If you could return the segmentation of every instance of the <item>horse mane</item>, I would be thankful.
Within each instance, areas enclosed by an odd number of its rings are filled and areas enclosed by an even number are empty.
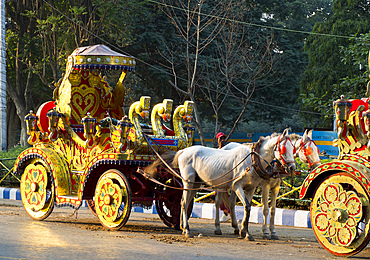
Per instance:
[[[178,162],[178,157],[182,154],[183,150],[181,150],[177,152],[174,157],[172,161],[172,166],[176,168],[177,168],[179,167]]]
[[[271,134],[270,138],[271,138],[279,136],[279,134],[275,132],[272,134]]]
[[[259,140],[257,141],[261,143],[267,138],[263,136],[262,136],[260,136]]]
[[[145,168],[145,172],[150,175],[150,176],[155,177],[157,173],[157,168],[159,167],[163,167],[164,165],[163,161],[159,158],[156,160],[151,164]],[[165,162],[170,163],[173,161],[175,156],[176,156],[176,152],[174,151],[169,150],[167,151],[161,155],[162,158]]]
[[[293,133],[289,135],[290,139],[293,140],[297,140],[303,137],[300,136],[300,135]]]
[[[259,141],[257,142],[261,142],[272,139],[273,138],[279,136],[279,134],[275,132],[276,133],[273,133],[269,136],[260,136]]]

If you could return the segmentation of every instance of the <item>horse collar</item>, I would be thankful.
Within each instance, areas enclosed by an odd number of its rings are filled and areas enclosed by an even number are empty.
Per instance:
[[[272,177],[273,173],[272,168],[269,164],[266,169],[264,169],[261,163],[259,152],[261,147],[262,143],[261,141],[256,142],[258,143],[253,144],[252,149],[251,155],[252,165],[256,172],[258,176],[266,180],[268,180]]]

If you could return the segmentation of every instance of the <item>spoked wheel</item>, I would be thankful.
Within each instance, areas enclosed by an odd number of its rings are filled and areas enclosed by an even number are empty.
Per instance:
[[[131,190],[127,178],[119,171],[114,169],[110,169],[103,173],[99,179],[95,191],[95,196],[94,200],[96,213],[100,221],[105,228],[112,230],[118,230],[125,225],[130,215],[131,211],[131,205],[132,201]]]
[[[36,162],[28,165],[25,169],[23,174],[21,178],[21,182],[20,189],[22,200],[23,205],[26,211],[33,219],[38,220],[43,220],[48,217],[51,213],[54,207],[54,188],[52,180],[50,175],[46,167],[40,161],[36,161]]]
[[[168,191],[169,196],[165,196],[159,200],[155,200],[155,204],[157,212],[159,216],[165,225],[172,227],[180,231],[180,223],[181,205],[182,191],[175,191],[172,189],[161,186],[157,187],[163,192]],[[189,219],[192,212],[194,199],[192,200],[188,207],[187,213]]]
[[[97,216],[96,210],[95,207],[95,203],[94,199],[88,199],[90,200],[86,200],[87,205],[91,212],[96,216]]]
[[[370,225],[370,216],[369,195],[362,185],[355,179],[346,172],[342,172],[330,176],[320,184],[314,196],[311,206],[311,221],[314,233],[321,245],[327,250],[333,254],[339,256],[351,256],[361,251],[368,243],[370,239],[369,227]]]

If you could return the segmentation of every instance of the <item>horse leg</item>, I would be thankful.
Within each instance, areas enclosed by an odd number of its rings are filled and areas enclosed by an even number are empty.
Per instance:
[[[236,218],[235,209],[236,199],[236,195],[234,191],[232,191],[228,199],[229,203],[229,205],[225,205],[230,208],[230,213],[232,226],[234,229],[234,234],[238,235],[239,234],[239,230]]]
[[[278,183],[272,188],[271,193],[271,203],[270,222],[270,226],[271,238],[275,240],[277,240],[279,239],[275,230],[275,219],[276,205],[276,201],[278,193],[280,188],[281,180],[279,179]]]
[[[225,192],[217,192],[216,190],[215,203],[216,211],[215,222],[215,226],[216,228],[214,232],[217,235],[222,235],[222,232],[220,226],[220,221],[219,216],[220,206],[222,201],[222,197],[224,193]]]
[[[189,204],[194,197],[196,193],[196,190],[190,190],[192,191],[184,190],[181,202],[181,214],[182,222],[180,219],[180,224],[183,231],[182,234],[186,236],[188,238],[192,238],[194,237],[190,231],[188,221],[187,215],[187,211]],[[184,185],[184,188],[187,188],[187,185]]]
[[[267,239],[270,240],[271,238],[269,232],[268,233],[267,221],[269,210],[268,200],[270,188],[270,184],[268,183],[263,183],[267,181],[264,181],[262,184],[262,195],[263,213],[263,221],[262,230],[263,234],[262,235],[263,239]],[[270,223],[270,228],[271,226],[271,221]]]
[[[241,186],[237,187],[234,184],[234,190],[236,194],[242,203],[244,207],[244,217],[242,223],[242,228],[240,231],[240,236],[244,238],[244,237],[250,241],[254,241],[254,240],[253,236],[249,233],[248,226],[250,215],[251,208],[251,204],[247,199]]]

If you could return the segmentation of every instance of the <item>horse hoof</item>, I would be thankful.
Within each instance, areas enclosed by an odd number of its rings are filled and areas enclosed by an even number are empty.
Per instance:
[[[263,233],[262,238],[267,240],[271,240],[271,238],[269,234],[264,234]]]
[[[250,241],[255,241],[255,240],[252,235],[247,235],[245,239],[249,240]]]
[[[216,230],[214,231],[215,235],[222,235],[222,231],[220,230]]]
[[[185,234],[185,237],[188,238],[192,238],[195,236],[193,234],[189,233]]]
[[[245,238],[246,236],[246,232],[240,231],[239,235],[240,233],[240,237]]]
[[[271,234],[271,239],[275,240],[279,240],[278,236],[275,234]]]
[[[177,224],[175,226],[174,224],[174,229],[177,230],[181,230],[180,226],[181,225]]]
[[[235,235],[238,235],[239,233],[239,229],[235,229],[234,232]]]

